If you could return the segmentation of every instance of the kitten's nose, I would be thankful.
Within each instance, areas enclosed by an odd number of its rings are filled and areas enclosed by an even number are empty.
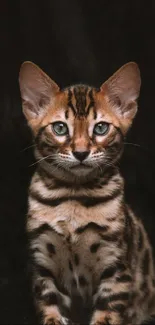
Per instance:
[[[90,152],[89,151],[85,151],[81,152],[82,151],[74,151],[73,154],[75,157],[77,159],[82,162],[82,161],[86,159],[86,158],[89,154]]]

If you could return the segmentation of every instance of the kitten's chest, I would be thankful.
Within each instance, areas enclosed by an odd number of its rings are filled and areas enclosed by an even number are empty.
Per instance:
[[[29,213],[32,217],[30,222],[28,219],[29,229],[34,228],[46,222],[59,233],[65,236],[74,233],[78,227],[83,227],[88,223],[93,222],[99,225],[110,225],[112,218],[113,220],[113,228],[117,227],[117,222],[118,218],[121,214],[121,209],[120,205],[121,197],[121,192],[118,185],[121,181],[121,179],[119,175],[110,181],[106,183],[103,187],[99,186],[101,184],[92,184],[90,188],[80,186],[76,188],[72,187],[54,187],[55,183],[51,183],[48,187],[43,181],[37,173],[33,177],[30,188],[29,205]]]
[[[120,215],[120,206],[118,200],[114,200],[109,202],[97,204],[90,207],[86,207],[78,201],[69,199],[65,202],[61,203],[56,206],[45,205],[32,199],[30,202],[30,206],[29,210],[32,218],[28,222],[31,229],[44,223],[48,223],[56,232],[66,237],[70,235],[76,236],[80,229],[86,226],[90,223],[94,223],[99,226],[108,228],[112,226],[114,230],[118,228],[119,220],[116,216]],[[111,224],[111,219],[114,221]]]
[[[116,251],[118,235],[116,231],[121,230],[119,217],[121,216],[120,205],[117,199],[112,200],[109,202],[98,202],[89,207],[84,206],[84,202],[68,198],[64,203],[63,199],[57,201],[55,207],[45,203],[52,201],[44,200],[44,204],[32,197],[30,200],[29,211],[31,216],[28,221],[28,226],[29,230],[38,228],[45,224],[49,225],[45,229],[45,234],[39,236],[35,244],[41,253],[43,260],[46,261],[48,267],[54,264],[58,270],[54,271],[60,273],[59,276],[62,280],[63,286],[71,293],[75,291],[84,297],[91,297],[92,293],[96,286],[103,268],[114,263],[119,256],[120,248]],[[54,254],[48,251],[52,246],[52,252],[54,247]],[[36,252],[36,255],[40,253]]]

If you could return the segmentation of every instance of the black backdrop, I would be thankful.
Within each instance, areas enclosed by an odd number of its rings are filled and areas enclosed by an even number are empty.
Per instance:
[[[0,7],[0,31],[1,35],[0,50],[1,59],[0,64],[0,324],[33,324],[35,321],[27,275],[26,262],[26,238],[24,230],[27,205],[27,189],[34,167],[30,165],[34,162],[32,148],[26,149],[31,143],[31,135],[21,111],[21,106],[18,83],[18,74],[21,63],[25,60],[34,61],[62,87],[66,86],[72,83],[84,82],[93,85],[98,86],[117,69],[126,62],[133,60],[139,64],[142,78],[142,86],[139,104],[139,111],[135,121],[126,141],[137,145],[126,144],[120,168],[126,180],[126,197],[128,201],[143,220],[149,234],[151,241],[155,248],[154,233],[155,229],[154,214],[155,210],[154,203],[155,159],[154,136],[154,120],[155,116],[154,97],[155,52],[154,48],[155,36],[154,26],[155,16],[155,4],[150,0],[88,0],[46,0],[42,1],[36,0],[1,0]]]

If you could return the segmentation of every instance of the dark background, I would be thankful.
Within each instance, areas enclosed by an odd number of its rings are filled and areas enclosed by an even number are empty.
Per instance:
[[[126,194],[127,200],[142,219],[149,234],[151,241],[155,248],[155,224],[154,220],[155,210],[154,200],[155,160],[154,129],[155,109],[154,105],[155,85],[154,79],[155,71],[155,52],[154,48],[155,36],[155,8],[152,1],[134,0],[51,0],[41,1],[37,0],[13,1],[1,0],[0,7],[0,54],[1,58],[0,63],[0,324],[34,324],[35,320],[27,274],[26,263],[26,238],[24,230],[27,205],[27,189],[34,167],[29,166],[34,162],[32,148],[24,149],[32,144],[31,136],[22,113],[18,83],[18,75],[21,63],[25,60],[30,60],[37,64],[57,82],[61,87],[80,82],[87,83],[91,85],[98,86],[122,65],[133,60],[138,63],[141,71],[142,83],[138,114],[126,141],[137,145],[126,144],[124,153],[120,168],[126,180]]]

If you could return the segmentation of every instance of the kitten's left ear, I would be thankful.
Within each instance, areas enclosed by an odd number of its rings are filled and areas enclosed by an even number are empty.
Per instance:
[[[139,95],[140,89],[141,84],[140,71],[137,64],[133,62],[129,62],[123,66],[104,83],[100,88],[102,93],[104,93],[108,98],[109,103],[110,101],[111,107],[112,109],[117,116],[121,119],[126,119],[132,121],[137,111],[137,105],[136,101]]]
[[[57,84],[48,76],[36,65],[31,62],[27,61],[22,64],[19,75],[19,82],[22,101],[23,112],[29,123],[30,125],[32,121],[40,117],[45,113],[47,105],[49,104],[51,99],[59,92],[59,88]]]

